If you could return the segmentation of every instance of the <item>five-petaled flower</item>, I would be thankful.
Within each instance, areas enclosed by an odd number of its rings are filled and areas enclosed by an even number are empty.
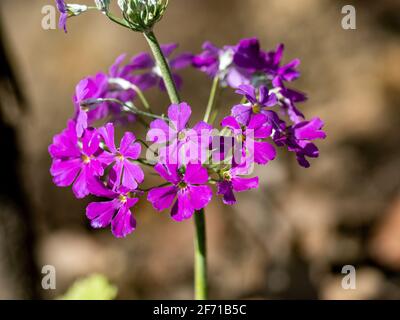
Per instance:
[[[154,188],[148,193],[148,200],[152,203],[153,207],[159,211],[169,208],[173,204],[171,211],[171,215],[174,220],[179,221],[191,218],[194,212],[203,208],[211,201],[212,195],[212,191],[210,187],[206,185],[209,177],[206,169],[199,164],[189,164],[184,168],[175,164],[171,165],[157,164],[154,168],[160,176],[173,185]],[[173,203],[176,198],[175,204]]]
[[[172,104],[168,109],[168,115],[169,123],[161,119],[157,119],[151,122],[150,129],[147,134],[147,139],[155,143],[162,144],[159,148],[159,159],[162,163],[179,164],[186,164],[189,162],[197,162],[205,158],[209,140],[208,138],[213,127],[203,121],[198,122],[192,129],[187,127],[191,114],[191,107],[186,103]]]
[[[92,179],[89,185],[91,193],[99,197],[112,199],[108,201],[98,202],[93,202],[88,205],[86,209],[86,216],[91,222],[91,226],[94,228],[103,228],[108,227],[111,223],[111,229],[114,236],[118,238],[126,237],[129,234],[136,228],[136,221],[130,209],[140,200],[132,194],[128,189],[122,187],[115,191],[108,189],[97,179]]]
[[[75,122],[70,120],[65,130],[53,138],[53,144],[49,146],[49,152],[53,159],[50,171],[53,177],[53,181],[57,186],[66,187],[73,184],[72,190],[77,198],[82,198],[88,195],[90,192],[88,188],[88,182],[92,177],[102,175],[104,168],[96,156],[102,152],[99,146],[100,139],[96,130],[92,129],[87,129],[80,140],[76,133]]]
[[[114,136],[114,126],[111,122],[102,127],[97,130],[103,139],[106,149],[98,159],[107,166],[112,165],[110,173],[110,178],[114,190],[118,189],[121,185],[131,190],[137,189],[139,183],[142,183],[144,179],[144,175],[143,171],[139,165],[131,162],[139,158],[141,151],[141,145],[136,142],[136,138],[134,134],[130,132],[125,132],[118,149],[115,145]]]

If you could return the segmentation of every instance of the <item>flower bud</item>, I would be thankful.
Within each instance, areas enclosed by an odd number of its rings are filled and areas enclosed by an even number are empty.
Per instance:
[[[88,10],[88,6],[84,5],[76,4],[66,4],[66,9],[69,17],[70,16],[76,16],[81,14],[82,13],[86,12]]]
[[[168,0],[118,0],[118,4],[122,11],[124,19],[129,25],[132,30],[140,32],[145,32],[151,30],[155,23],[157,23],[162,17],[166,9],[168,4]]]
[[[109,11],[109,7],[110,3],[111,0],[95,0],[95,3],[98,9],[104,13],[107,13]]]

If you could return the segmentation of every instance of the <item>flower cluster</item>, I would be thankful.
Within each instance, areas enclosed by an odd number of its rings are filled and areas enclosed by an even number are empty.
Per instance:
[[[143,94],[151,88],[166,89],[159,68],[148,53],[141,53],[127,61],[125,54],[119,57],[107,72],[85,78],[78,83],[73,100],[75,107],[75,116],[68,121],[67,128],[54,137],[49,152],[53,160],[50,172],[56,185],[61,187],[72,186],[73,193],[78,198],[94,195],[107,200],[88,204],[86,214],[93,228],[104,228],[110,225],[115,237],[125,237],[135,229],[136,221],[132,213],[133,207],[143,195],[158,212],[169,208],[171,217],[178,222],[191,218],[195,212],[206,207],[213,197],[213,185],[224,204],[232,205],[236,202],[235,193],[257,188],[259,184],[259,177],[250,177],[254,165],[265,165],[277,157],[276,147],[284,147],[295,154],[298,162],[303,167],[310,167],[308,159],[318,157],[319,152],[313,140],[325,138],[322,121],[318,118],[306,120],[295,104],[306,100],[306,95],[286,86],[299,77],[299,59],[294,60],[286,64],[282,63],[283,44],[272,51],[262,51],[258,39],[242,39],[237,45],[218,48],[209,42],[204,43],[201,54],[183,53],[172,59],[171,55],[177,46],[173,44],[161,46],[163,54],[168,60],[176,82],[180,87],[182,80],[175,71],[190,66],[208,74],[220,88],[233,88],[237,94],[239,103],[233,106],[229,115],[222,118],[218,129],[208,117],[192,126],[190,120],[192,111],[190,105],[184,102],[170,105],[166,116],[153,114]],[[130,130],[124,133],[119,144],[115,140],[115,124],[123,124],[145,116],[151,118],[150,122],[145,122],[148,143],[138,138]],[[160,185],[144,188],[145,174],[143,166],[151,167],[163,181]],[[137,108],[137,100],[141,100],[144,109]],[[98,121],[105,123],[99,127],[93,127]]]

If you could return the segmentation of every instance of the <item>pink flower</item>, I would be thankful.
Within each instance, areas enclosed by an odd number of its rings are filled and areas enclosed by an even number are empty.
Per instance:
[[[115,147],[114,136],[114,126],[111,122],[105,125],[105,126],[98,129],[99,134],[104,140],[105,145],[108,149],[101,156],[99,160],[107,166],[112,165],[112,169],[110,173],[110,179],[112,183],[114,192],[121,185],[131,190],[136,189],[139,183],[143,182],[144,178],[144,174],[143,171],[139,165],[131,162],[139,158],[141,151],[141,145],[135,141],[136,139],[134,134],[126,131],[120,143],[120,148]]]
[[[243,166],[237,166],[227,170],[225,170],[220,173],[222,180],[217,185],[217,194],[223,195],[223,200],[224,204],[231,205],[235,204],[236,200],[234,192],[242,192],[251,189],[257,188],[259,184],[259,177],[247,178],[240,177],[240,175],[244,175],[248,173],[248,168]]]
[[[231,116],[226,117],[222,120],[221,125],[230,129],[234,137],[241,143],[243,148],[242,153],[245,160],[254,160],[258,164],[265,164],[276,158],[276,149],[269,143],[261,140],[270,137],[272,131],[272,127],[268,122],[267,116],[263,114],[257,114],[250,117],[248,124],[239,123],[235,117]],[[238,164],[243,164],[243,160],[241,160]]]
[[[171,104],[168,110],[168,116],[170,120],[169,125],[166,121],[159,119],[152,121],[147,136],[149,140],[155,143],[166,144],[159,149],[160,160],[162,163],[177,164],[186,164],[189,162],[198,162],[199,159],[204,160],[205,156],[205,148],[208,148],[211,137],[210,133],[213,127],[203,121],[198,122],[191,130],[187,125],[191,115],[191,108],[187,103]]]
[[[111,224],[111,229],[114,236],[118,238],[126,237],[129,234],[136,228],[136,221],[131,212],[131,208],[137,203],[139,199],[132,196],[126,188],[120,188],[117,192],[107,189],[98,179],[92,179],[89,185],[91,193],[101,197],[113,199],[109,201],[99,202],[93,202],[88,205],[86,209],[86,215],[91,221],[91,226],[94,228],[105,228]]]
[[[93,129],[89,129],[85,130],[81,139],[78,139],[76,132],[76,123],[70,119],[65,130],[53,138],[53,143],[49,147],[49,152],[53,159],[52,165],[50,171],[54,182],[57,186],[64,187],[69,186],[73,184],[72,190],[77,198],[82,198],[86,196],[90,193],[88,187],[88,180],[96,176],[101,176],[103,173],[103,168],[96,156],[103,151],[99,147],[100,140],[97,131]]]
[[[178,165],[167,165],[157,164],[154,168],[162,178],[171,183],[171,186],[153,188],[148,194],[148,200],[152,203],[153,207],[159,211],[169,208],[173,204],[171,211],[171,215],[174,220],[179,221],[191,218],[195,210],[199,210],[208,205],[212,198],[212,191],[210,187],[205,185],[208,181],[208,174],[206,169],[199,164],[188,164],[185,171],[179,169]],[[173,203],[176,198],[175,204]]]

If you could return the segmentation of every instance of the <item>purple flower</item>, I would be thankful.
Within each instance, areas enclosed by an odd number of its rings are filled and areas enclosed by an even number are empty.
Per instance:
[[[139,183],[143,182],[144,178],[144,174],[140,166],[131,162],[139,158],[141,151],[141,145],[135,142],[136,139],[134,134],[126,131],[120,143],[120,148],[115,147],[114,136],[114,126],[111,122],[105,125],[105,126],[98,129],[99,134],[104,140],[105,145],[107,149],[98,159],[107,166],[112,165],[112,171],[110,172],[110,176],[114,191],[122,185],[123,186],[130,190],[136,189]]]
[[[284,44],[279,44],[275,51],[268,52],[266,62],[267,62],[266,71],[275,78],[285,81],[292,81],[298,78],[301,75],[297,69],[300,63],[300,59],[295,59],[283,66],[281,66],[281,61],[283,53],[284,48]]]
[[[133,101],[136,96],[136,92],[128,86],[132,84],[140,86],[138,77],[132,73],[135,69],[131,64],[124,65],[123,62],[127,55],[123,54],[118,57],[110,68],[108,75],[104,73],[98,73],[97,75],[87,77],[80,81],[76,87],[73,100],[75,105],[76,111],[77,130],[78,136],[81,136],[82,132],[89,126],[96,121],[104,118],[111,114],[113,115],[113,122],[118,121],[125,122],[121,118],[121,105],[114,103],[106,102],[98,104],[90,108],[81,108],[80,103],[88,99],[111,98],[117,99],[123,102]],[[124,115],[129,122],[135,121],[136,117],[132,114]]]
[[[108,77],[103,73],[99,73],[95,76],[90,76],[85,78],[80,81],[76,87],[75,92],[73,99],[75,105],[76,111],[77,134],[80,137],[88,126],[97,120],[104,118],[108,115],[108,107],[107,103],[103,103],[99,105],[97,105],[91,109],[85,109],[80,106],[81,102],[88,99],[96,99],[104,97],[108,87]]]
[[[266,54],[260,48],[260,44],[258,38],[250,38],[246,39],[242,39],[236,47],[235,53],[233,59],[235,63],[238,67],[243,68],[252,72],[253,73],[262,70],[266,68]]]
[[[158,85],[161,89],[165,91],[165,86],[164,82],[162,78],[161,72],[151,56],[147,53],[142,53],[132,58],[129,66],[135,70],[143,71],[143,73],[136,76],[136,78],[139,85],[142,90],[146,90],[150,88]],[[183,53],[179,55],[174,58],[170,58],[173,52],[178,46],[177,44],[165,44],[161,45],[161,49],[166,58],[169,60],[169,64],[172,70],[173,74],[172,74],[176,84],[180,88],[182,84],[182,80],[180,76],[173,71],[178,70],[188,67],[192,64],[193,55],[189,53]]]
[[[153,207],[159,211],[169,208],[173,204],[171,211],[171,215],[174,220],[179,221],[191,218],[195,210],[199,210],[205,207],[212,200],[212,191],[210,187],[205,185],[208,181],[208,174],[206,169],[199,164],[188,164],[184,173],[177,165],[165,164],[167,165],[157,164],[154,168],[162,178],[171,183],[171,186],[153,188],[148,194],[148,200],[152,203]],[[175,204],[173,203],[176,198]]]
[[[57,8],[60,14],[59,24],[58,24],[60,29],[63,29],[65,33],[67,33],[66,22],[67,22],[68,14],[67,8],[66,4],[64,0],[55,0]]]
[[[257,114],[250,117],[248,124],[240,123],[235,117],[231,116],[226,117],[222,120],[221,125],[230,129],[234,137],[241,143],[242,149],[242,154],[246,162],[250,159],[259,164],[265,165],[271,160],[275,159],[276,155],[276,149],[269,143],[261,140],[270,137],[272,133],[272,126],[269,124],[267,116],[263,114]],[[237,162],[236,158],[236,163],[243,164],[243,160]]]
[[[307,168],[311,165],[306,158],[307,157],[315,158],[319,156],[319,151],[315,144],[310,141],[318,139],[326,139],[326,133],[322,129],[324,124],[322,120],[318,118],[314,118],[309,121],[305,121],[298,123],[293,126],[287,126],[283,125],[280,131],[275,131],[273,139],[278,146],[287,146],[288,150],[296,153],[296,157],[299,164],[303,167]]]
[[[292,89],[286,88],[280,78],[276,78],[273,82],[274,87],[280,91],[277,94],[278,98],[283,110],[289,117],[292,122],[297,123],[304,120],[304,116],[302,112],[296,107],[295,103],[299,102],[303,102],[307,100],[307,98],[305,94],[301,92]]]
[[[248,173],[248,168],[243,166],[235,166],[228,170],[225,170],[220,173],[221,178],[222,176],[222,181],[218,182],[217,187],[217,194],[223,195],[223,202],[228,205],[232,205],[236,203],[234,192],[242,192],[251,189],[257,188],[259,183],[258,177],[246,178],[240,177],[240,175],[244,175]]]
[[[94,129],[86,129],[80,141],[76,133],[75,122],[70,120],[65,130],[53,138],[53,142],[49,147],[49,152],[53,160],[50,172],[56,185],[62,187],[73,185],[72,190],[77,198],[82,198],[86,196],[90,193],[88,187],[88,181],[95,176],[99,176],[103,174],[103,168],[100,162],[98,161],[97,156],[102,151],[99,147],[99,137],[97,133]]]
[[[108,198],[113,200],[101,202],[93,202],[88,205],[86,209],[86,217],[91,220],[91,226],[94,228],[105,228],[111,224],[111,229],[114,236],[118,238],[126,237],[129,234],[136,228],[136,221],[130,210],[138,201],[139,199],[132,196],[127,190],[122,188],[117,191],[112,191],[106,188],[101,182],[95,179],[90,182],[90,189],[91,193],[104,198]]]
[[[199,159],[204,159],[204,147],[208,147],[209,140],[212,127],[203,121],[198,122],[192,129],[186,127],[191,115],[191,107],[186,103],[172,104],[168,110],[169,125],[165,120],[157,119],[151,122],[147,137],[148,140],[162,144],[166,144],[159,149],[160,160],[164,163],[183,164],[194,161],[198,162]]]
[[[232,108],[232,115],[241,123],[248,123],[251,115],[261,113],[266,113],[266,108],[276,105],[278,101],[274,93],[270,93],[267,87],[262,85],[258,90],[250,85],[241,85],[235,92],[246,97],[248,103],[242,104],[237,105]]]
[[[241,68],[234,64],[235,46],[225,46],[221,49],[220,49],[210,42],[205,42],[202,47],[203,48],[203,52],[193,57],[193,66],[204,72],[211,77],[220,77],[221,85],[235,88],[242,84],[250,84],[251,76],[250,72],[243,68]]]

